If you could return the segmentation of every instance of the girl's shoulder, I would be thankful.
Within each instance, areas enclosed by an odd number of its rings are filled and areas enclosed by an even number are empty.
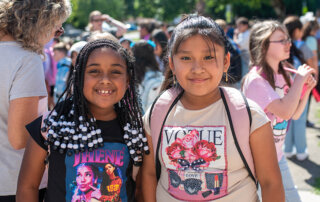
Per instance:
[[[254,68],[253,66],[247,75],[246,75],[245,79],[245,83],[248,84],[252,83],[253,82],[266,82],[265,78],[263,76],[259,71],[259,67],[254,66]]]

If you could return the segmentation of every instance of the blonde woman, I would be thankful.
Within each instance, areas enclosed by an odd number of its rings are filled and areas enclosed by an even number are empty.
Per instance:
[[[41,55],[44,55],[43,50],[43,46],[55,35],[63,33],[62,24],[70,14],[71,10],[70,4],[68,0],[48,0],[44,1],[36,0],[2,0],[0,3],[0,65],[1,72],[0,77],[0,150],[1,155],[0,160],[0,169],[2,174],[0,177],[0,201],[14,201],[15,197],[19,170],[27,140],[28,133],[24,126],[30,122],[38,116],[41,100],[46,101],[47,92],[46,90]],[[45,181],[41,183],[40,189],[46,187]],[[43,106],[47,106],[45,102]]]

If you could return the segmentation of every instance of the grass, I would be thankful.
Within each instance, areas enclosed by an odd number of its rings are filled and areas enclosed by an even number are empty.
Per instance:
[[[320,195],[320,178],[316,178],[315,180],[314,189],[315,194]]]
[[[320,195],[320,178],[316,178],[315,180],[314,189],[314,193],[318,195]],[[320,123],[320,109],[318,109],[316,113],[316,118],[317,116],[318,123]],[[320,146],[320,140],[317,145],[318,145],[319,148]]]

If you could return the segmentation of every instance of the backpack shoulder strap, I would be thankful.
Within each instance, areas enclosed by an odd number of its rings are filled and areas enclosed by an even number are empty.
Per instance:
[[[249,141],[251,124],[252,122],[251,112],[246,98],[241,92],[236,89],[227,87],[220,88],[221,96],[225,106],[227,113],[229,121],[230,126],[236,147],[244,164],[248,171],[251,178],[257,183],[254,165],[253,159],[252,155]]]
[[[175,88],[171,88],[163,92],[154,102],[151,107],[150,113],[149,116],[149,123],[151,131],[152,140],[157,140],[160,134],[161,130],[162,124],[164,121],[169,110],[169,109],[177,96],[178,96],[181,91]],[[153,141],[153,149],[157,148],[157,141]],[[156,154],[156,152],[153,153]]]
[[[161,140],[161,132],[164,124],[168,115],[172,108],[177,102],[181,97],[183,93],[181,90],[175,88],[171,88],[171,89],[164,91],[154,102],[151,108],[149,116],[149,123],[151,131],[152,142],[154,150],[154,154],[156,169],[156,175],[158,180],[159,180],[161,172],[161,166],[159,158],[159,152]]]

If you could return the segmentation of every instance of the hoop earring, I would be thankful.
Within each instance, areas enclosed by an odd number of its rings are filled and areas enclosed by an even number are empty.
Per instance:
[[[228,72],[226,72],[226,74],[225,81],[228,82]]]

